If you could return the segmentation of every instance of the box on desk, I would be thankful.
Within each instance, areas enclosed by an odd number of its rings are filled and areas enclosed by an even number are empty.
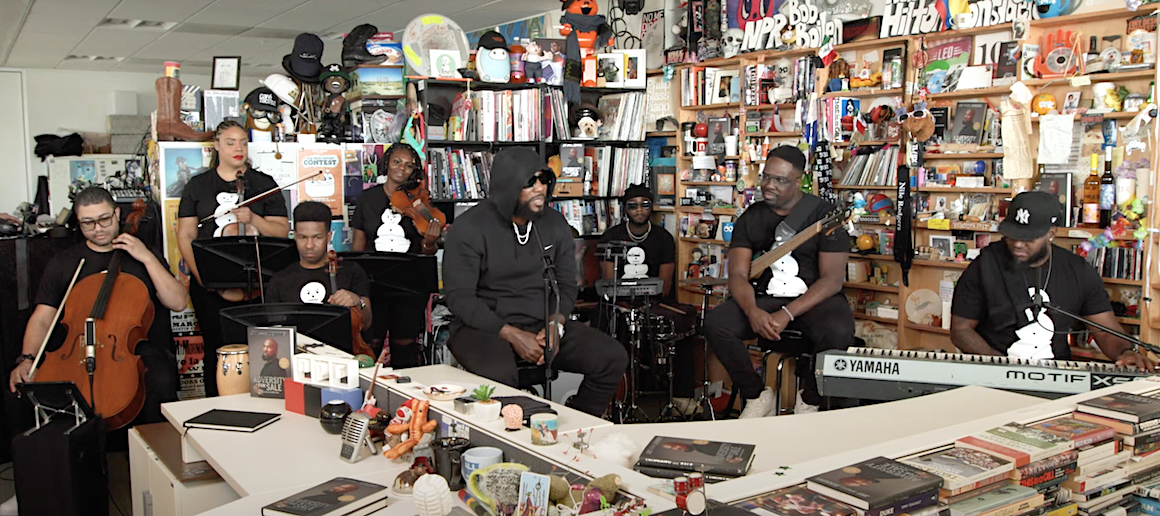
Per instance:
[[[285,408],[287,411],[316,418],[318,417],[323,404],[322,397],[322,389],[316,386],[297,382],[290,378],[286,378],[284,382]]]

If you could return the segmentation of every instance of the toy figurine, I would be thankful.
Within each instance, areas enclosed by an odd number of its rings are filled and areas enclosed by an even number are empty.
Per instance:
[[[550,63],[553,57],[549,51],[545,50],[534,40],[527,40],[525,44],[525,52],[523,56],[525,63],[525,72],[528,83],[538,83],[545,82],[543,71],[544,67]]]
[[[585,60],[590,60],[595,65],[595,48],[607,46],[611,42],[612,32],[603,15],[597,14],[598,10],[597,0],[562,0],[562,9],[566,13],[560,18],[561,25],[560,34],[566,37],[564,75],[564,99],[573,104],[580,102],[580,80],[583,74]]]
[[[349,118],[347,102],[343,94],[350,87],[350,77],[339,64],[332,64],[327,66],[321,77],[323,88],[330,94],[323,107],[322,121],[319,134],[319,141],[330,143],[337,143],[342,141]]]
[[[281,115],[278,108],[278,102],[274,93],[268,87],[260,87],[253,90],[246,96],[243,108],[246,114],[246,128],[250,133],[251,141],[267,142],[272,141],[273,124],[281,122]]]
[[[491,83],[508,83],[511,78],[511,66],[508,46],[505,38],[499,33],[495,31],[489,31],[480,37],[475,61],[480,80]]]

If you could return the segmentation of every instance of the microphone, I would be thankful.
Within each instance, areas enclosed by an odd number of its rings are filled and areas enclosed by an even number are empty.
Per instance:
[[[96,366],[95,355],[95,320],[91,318],[86,319],[85,338],[85,361],[86,371],[91,377],[95,370]]]
[[[1035,291],[1033,295],[1033,304],[1034,308],[1033,313],[1033,320],[1037,319],[1040,313],[1042,313],[1044,309],[1044,304],[1042,296],[1042,267],[1037,267]]]

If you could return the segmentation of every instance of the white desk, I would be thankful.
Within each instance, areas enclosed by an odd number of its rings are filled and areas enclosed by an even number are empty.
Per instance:
[[[627,434],[642,447],[654,436],[661,435],[755,444],[755,458],[750,475],[892,440],[904,434],[915,434],[964,422],[997,413],[1045,403],[1044,399],[1010,392],[971,386],[924,396],[862,407],[798,415],[793,415],[744,420],[729,420],[710,422],[666,423],[617,426],[617,431]]]

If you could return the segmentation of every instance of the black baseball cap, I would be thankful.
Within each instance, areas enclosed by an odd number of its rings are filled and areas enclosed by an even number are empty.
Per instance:
[[[508,45],[506,40],[503,35],[496,31],[492,30],[482,34],[478,42],[477,48],[484,48],[489,50],[496,49],[501,49],[508,50]]]
[[[622,197],[622,201],[626,201],[638,197],[644,197],[651,201],[654,200],[653,194],[649,188],[641,184],[633,184],[626,189]]]
[[[278,112],[278,105],[275,94],[268,88],[263,86],[252,90],[245,98],[245,103],[255,110],[269,112]]]
[[[1006,217],[999,226],[999,232],[1005,236],[1014,240],[1029,241],[1037,239],[1047,234],[1056,223],[1060,212],[1060,205],[1058,199],[1050,193],[1041,191],[1031,191],[1018,194],[1010,203]]]

